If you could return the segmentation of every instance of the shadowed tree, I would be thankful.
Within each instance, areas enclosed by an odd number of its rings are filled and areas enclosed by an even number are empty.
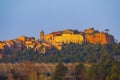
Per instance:
[[[68,68],[67,67],[62,64],[64,63],[58,63],[58,65],[56,67],[52,77],[52,80],[63,80],[63,79],[65,75],[68,71]]]
[[[75,66],[75,79],[78,80],[84,80],[85,71],[85,67],[81,62],[79,63]]]

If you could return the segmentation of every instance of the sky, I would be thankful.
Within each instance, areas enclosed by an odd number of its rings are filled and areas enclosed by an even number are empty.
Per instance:
[[[110,30],[109,33],[113,35],[119,42],[120,40],[120,0],[0,0],[0,41],[14,39],[22,35],[24,35],[30,37],[34,37],[38,39],[40,31],[43,30],[45,33],[46,34],[56,31],[68,29],[76,29],[80,31],[84,31],[84,29],[87,29],[92,27],[95,29],[100,31],[104,31],[104,29],[108,29]]]

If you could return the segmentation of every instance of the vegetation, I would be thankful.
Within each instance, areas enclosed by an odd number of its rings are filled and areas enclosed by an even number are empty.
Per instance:
[[[7,54],[4,54],[3,58],[0,61],[3,62],[13,62],[11,63],[23,61],[40,62],[46,62],[44,63],[51,62],[51,63],[58,62],[67,62],[65,63],[72,62],[80,62],[78,61],[82,62],[91,63],[96,63],[100,61],[101,57],[105,56],[106,55],[112,56],[112,59],[115,58],[118,60],[120,60],[119,57],[120,59],[119,55],[120,57],[120,43],[117,44],[115,43],[103,45],[97,44],[96,45],[92,44],[75,44],[72,43],[68,44],[63,44],[62,46],[62,50],[58,51],[57,49],[53,48],[45,53],[46,54],[42,54],[39,52],[39,48],[36,52],[35,50],[30,48],[28,49],[23,49],[22,51],[18,50],[12,50],[11,53]],[[116,58],[117,56],[118,58]]]
[[[85,67],[82,63],[78,63],[75,67],[75,72],[74,70],[75,76],[75,80],[82,80],[84,78],[85,72]]]
[[[8,63],[9,62],[13,63],[18,62],[22,62],[29,61],[34,63],[35,62],[53,63],[60,62],[56,67],[54,73],[49,75],[52,79],[53,80],[62,80],[66,78],[64,78],[64,77],[68,70],[66,66],[64,66],[61,62],[69,63],[70,62],[74,63],[79,62],[76,66],[74,72],[73,70],[73,74],[70,74],[74,77],[71,79],[78,80],[120,80],[120,43],[115,43],[103,45],[97,44],[85,44],[85,43],[81,45],[82,44],[75,44],[71,43],[69,44],[63,44],[62,46],[62,50],[60,51],[54,48],[53,48],[45,53],[46,54],[41,54],[39,51],[39,49],[35,51],[34,49],[28,48],[30,49],[16,50],[11,50],[9,54],[4,54],[3,58],[0,61],[0,62],[4,62]],[[27,75],[22,75],[18,72],[14,70],[11,70],[11,77],[2,76],[0,76],[0,79],[5,80],[6,80],[12,77],[15,80],[21,78],[25,79],[23,80],[31,79],[32,75],[33,76],[37,79],[42,79],[44,80],[45,78],[41,73],[41,75],[37,72],[33,70]],[[82,64],[84,63],[88,63],[92,65],[90,67],[86,67]],[[70,80],[68,79],[66,79],[66,80]]]
[[[63,80],[65,78],[63,78],[68,71],[68,68],[67,67],[62,64],[64,63],[59,63],[56,67],[52,77],[52,80]]]
[[[7,75],[2,75],[0,76],[0,80],[120,80],[120,62],[113,60],[111,56],[107,55],[103,55],[105,56],[101,57],[100,61],[96,63],[91,63],[91,66],[86,66],[82,63],[80,62],[76,63],[75,68],[71,70],[69,69],[68,71],[68,67],[66,66],[62,63],[61,62],[57,64],[53,73],[51,74],[43,74],[40,72],[39,72],[34,68],[30,68],[31,66],[30,62],[27,66],[28,70],[28,72],[27,73],[23,72],[22,71],[22,75],[20,71],[13,69],[11,69],[11,73],[8,74],[10,75],[5,76]],[[66,74],[70,71],[72,71],[70,75]],[[106,58],[106,59],[103,58],[107,57]],[[104,63],[103,61],[104,59]],[[70,77],[67,77],[68,76]]]

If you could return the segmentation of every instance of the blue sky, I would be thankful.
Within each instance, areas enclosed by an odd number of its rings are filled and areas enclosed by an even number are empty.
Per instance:
[[[14,39],[22,35],[24,35],[30,37],[34,37],[39,38],[39,33],[41,30],[42,28],[46,34],[51,32],[61,30],[68,29],[78,29],[79,31],[83,31],[84,29],[94,27],[94,28],[99,30],[102,31],[105,29],[109,29],[110,34],[114,35],[114,37],[120,41],[120,0],[0,0],[0,40],[3,40]]]

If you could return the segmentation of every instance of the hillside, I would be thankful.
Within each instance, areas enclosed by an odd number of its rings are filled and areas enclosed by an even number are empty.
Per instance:
[[[40,39],[36,39],[33,37],[31,37],[21,36],[13,40],[4,41],[0,41],[0,55],[1,61],[12,62],[28,60],[33,61],[42,62],[53,62],[62,61],[67,62],[82,61],[86,61],[87,57],[89,60],[89,58],[93,59],[93,62],[97,62],[98,61],[96,56],[94,57],[92,56],[97,55],[99,60],[100,56],[104,53],[102,52],[105,45],[106,46],[110,47],[110,52],[108,47],[107,49],[106,47],[104,51],[109,51],[109,53],[113,55],[119,54],[119,49],[117,50],[118,52],[114,51],[114,44],[118,49],[119,44],[116,44],[114,41],[114,37],[108,33],[106,32],[101,32],[97,30],[94,30],[94,28],[89,28],[91,29],[86,29],[86,30],[82,32],[82,31],[68,29],[66,30],[53,32],[45,35],[43,31],[40,32]],[[98,51],[94,50],[94,48],[98,48]],[[95,60],[92,58],[96,58]],[[47,59],[47,60],[45,59],[46,57]],[[110,44],[109,46],[107,45]],[[116,58],[118,58],[117,56]],[[87,47],[88,46],[90,47]],[[42,57],[43,56],[45,57]],[[65,57],[62,57],[63,56]]]
[[[43,31],[40,32],[40,39],[36,39],[32,37],[21,36],[13,40],[3,41],[0,42],[0,80],[46,80],[44,79],[53,80],[82,80],[120,80],[120,76],[119,78],[120,72],[120,43],[115,43],[114,41],[114,37],[108,33],[106,32],[101,32],[92,28],[91,29],[87,29],[83,32],[81,32],[77,30],[71,30],[69,29],[61,31],[54,32],[44,35]]]

